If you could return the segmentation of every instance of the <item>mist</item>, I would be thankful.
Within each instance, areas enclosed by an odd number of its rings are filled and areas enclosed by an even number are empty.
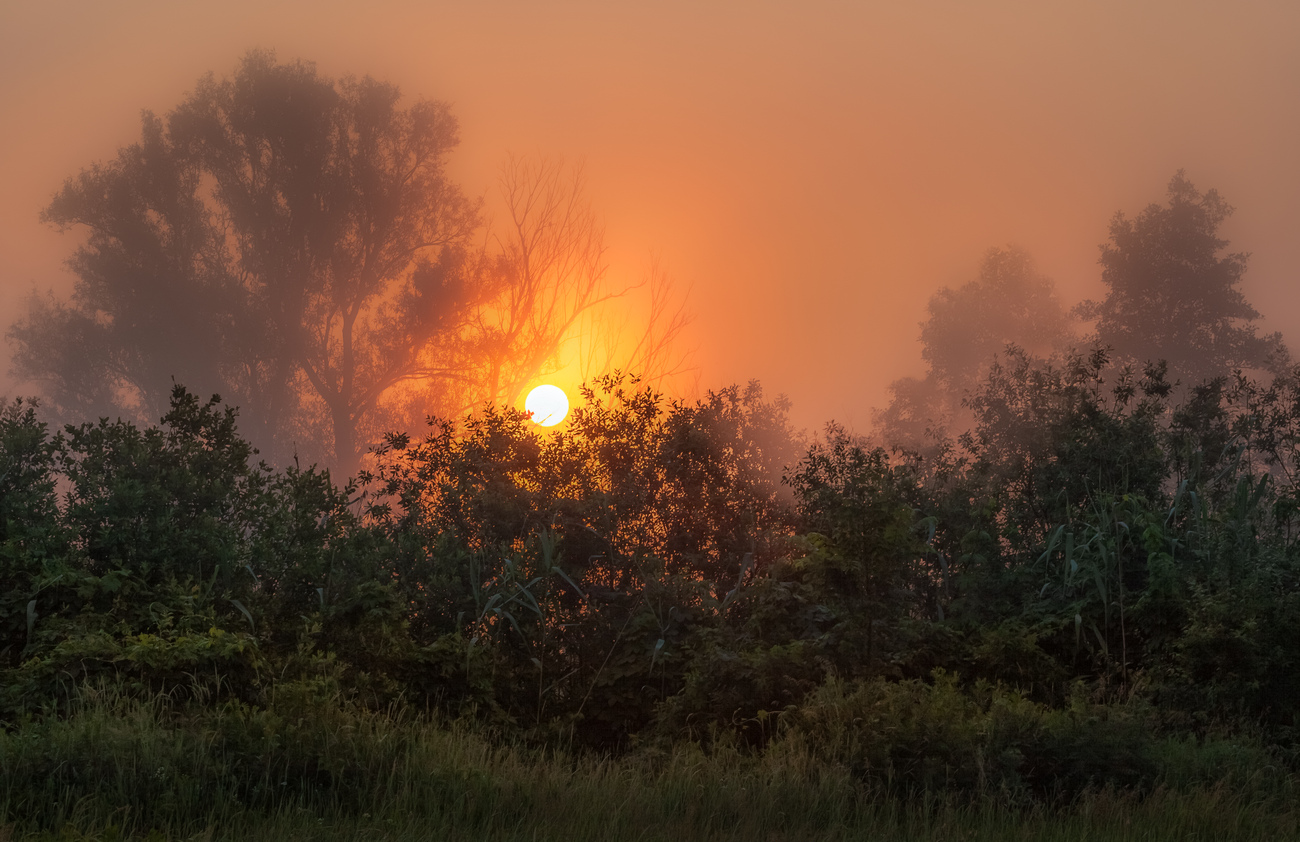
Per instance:
[[[460,123],[461,144],[450,159],[451,174],[469,196],[490,196],[508,154],[537,154],[584,162],[592,206],[606,221],[611,275],[632,281],[656,260],[690,296],[690,343],[704,389],[759,379],[767,393],[789,395],[794,423],[814,428],[831,419],[865,431],[892,380],[924,371],[917,336],[931,294],[975,279],[987,250],[1012,244],[1030,254],[1067,306],[1100,295],[1098,249],[1117,210],[1132,215],[1163,198],[1170,177],[1181,168],[1200,189],[1215,188],[1236,210],[1222,229],[1233,250],[1252,254],[1240,289],[1263,316],[1260,329],[1300,338],[1300,307],[1292,287],[1300,259],[1300,52],[1300,10],[1291,3],[1098,3],[1056,10],[1029,3],[954,4],[765,3],[617,5],[598,3],[373,4],[325,3],[186,5],[134,2],[97,6],[63,2],[0,9],[0,273],[0,324],[13,323],[33,290],[67,297],[75,279],[63,265],[81,235],[57,232],[37,219],[63,181],[138,139],[140,110],[166,113],[208,72],[227,76],[247,49],[272,49],[280,60],[307,59],[328,76],[367,75],[399,85],[407,97],[446,100]],[[11,347],[0,344],[0,393],[29,393],[8,373]]]

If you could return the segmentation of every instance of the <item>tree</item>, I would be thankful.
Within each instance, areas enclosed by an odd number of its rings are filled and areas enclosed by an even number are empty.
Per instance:
[[[489,270],[500,294],[474,312],[470,327],[470,366],[477,369],[467,407],[485,402],[512,403],[552,357],[583,314],[622,293],[609,288],[603,226],[585,198],[585,177],[581,166],[567,167],[563,161],[511,156],[502,171],[499,186],[507,217],[503,233],[496,238],[497,249]]]
[[[146,112],[140,141],[67,182],[43,216],[63,229],[85,226],[91,234],[69,263],[79,279],[71,302],[36,297],[26,317],[11,328],[17,375],[44,383],[54,409],[67,420],[118,415],[143,423],[164,412],[175,381],[204,394],[220,393],[240,408],[249,437],[280,465],[299,455],[354,473],[367,444],[390,430],[415,430],[430,414],[454,418],[489,403],[510,403],[584,331],[615,329],[602,307],[633,288],[615,289],[608,282],[603,228],[585,197],[582,169],[551,160],[511,158],[500,181],[508,219],[503,236],[470,242],[481,226],[480,203],[467,199],[445,174],[445,161],[457,142],[457,125],[446,104],[426,101],[403,105],[397,87],[367,78],[336,81],[320,76],[310,63],[278,64],[270,53],[252,52],[230,80],[207,76],[165,119]],[[625,363],[671,373],[675,359],[668,351],[686,322],[663,275],[655,277],[644,337]],[[586,375],[607,373],[610,359]]]
[[[1109,290],[1103,302],[1085,301],[1076,310],[1083,318],[1096,321],[1096,342],[1113,349],[1118,361],[1140,365],[1162,359],[1168,362],[1171,375],[1190,385],[1247,368],[1271,368],[1286,358],[1280,335],[1259,337],[1252,323],[1261,316],[1247,301],[1238,286],[1247,266],[1246,253],[1223,253],[1229,244],[1217,234],[1220,226],[1234,210],[1213,189],[1200,194],[1180,169],[1168,184],[1168,207],[1152,203],[1133,220],[1118,212],[1110,224],[1109,242],[1101,246],[1102,281]]]
[[[473,312],[466,344],[466,369],[477,373],[467,381],[465,411],[488,402],[513,405],[531,381],[575,357],[584,382],[594,382],[617,371],[634,372],[643,384],[658,383],[689,370],[678,342],[690,318],[667,273],[653,262],[645,280],[620,286],[610,282],[604,227],[586,197],[584,166],[567,164],[561,159],[511,156],[504,165],[498,187],[507,219],[494,238],[495,252],[488,265],[494,294]],[[610,306],[642,287],[649,295],[635,320],[620,319]]]
[[[478,224],[478,208],[445,176],[445,159],[458,142],[456,121],[445,103],[421,101],[403,108],[397,87],[368,78],[336,81],[320,76],[311,63],[278,64],[271,53],[251,52],[230,80],[207,76],[165,120],[145,112],[141,141],[122,150],[113,163],[94,166],[68,181],[43,216],[63,229],[84,224],[91,235],[69,263],[79,278],[71,304],[39,299],[9,334],[17,343],[16,372],[46,383],[57,406],[67,411],[157,417],[176,379],[204,392],[220,391],[240,406],[257,442],[282,459],[320,427],[321,454],[349,472],[355,467],[361,447],[357,434],[387,395],[401,384],[464,374],[445,365],[458,331],[482,292],[468,239]]]
[[[1038,272],[1030,255],[1016,246],[990,249],[981,263],[977,278],[954,290],[946,287],[933,294],[928,304],[929,318],[921,324],[922,356],[929,368],[925,378],[901,378],[890,385],[891,405],[876,416],[877,425],[887,443],[920,448],[926,428],[938,433],[963,416],[962,401],[989,370],[996,356],[1011,344],[1033,356],[1046,356],[1065,349],[1075,337],[1069,313],[1061,307],[1052,281]]]

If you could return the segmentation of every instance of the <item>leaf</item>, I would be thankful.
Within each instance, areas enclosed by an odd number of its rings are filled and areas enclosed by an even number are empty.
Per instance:
[[[539,618],[543,618],[543,612],[538,602],[530,590],[522,586],[517,585],[518,593],[511,600],[511,602],[522,604],[530,610]],[[521,596],[525,598],[522,600],[518,599]]]
[[[746,552],[742,559],[742,564],[738,578],[736,587],[727,593],[722,603],[722,607],[726,607],[735,598],[739,591],[746,575],[752,566],[754,561],[753,552]]]
[[[229,600],[245,617],[250,626],[250,630],[255,631],[255,626],[253,618],[248,609],[244,606],[240,600],[233,598],[229,598]]]
[[[742,565],[737,583],[737,590],[741,586],[746,575],[754,564],[754,556],[752,552],[746,552],[742,559]]]
[[[585,594],[572,578],[559,567],[555,567],[554,570],[579,596],[585,598]]]
[[[1108,592],[1104,578],[1100,569],[1094,569],[1094,582],[1104,607],[1109,610]]]
[[[26,610],[27,630],[27,637],[28,645],[31,644],[34,632],[34,628],[37,617],[36,608],[36,600],[32,599],[27,604]]]
[[[651,670],[654,667],[659,653],[663,648],[665,644],[665,640],[663,638],[659,638],[656,642],[652,654]]]
[[[928,516],[921,519],[916,523],[918,528],[925,530],[926,534],[925,544],[932,544],[936,534],[938,522],[938,518],[934,516]]]
[[[1065,529],[1065,525],[1058,525],[1051,534],[1046,548],[1040,556],[1037,562],[1043,563],[1048,560],[1063,536]]]
[[[542,551],[542,559],[543,567],[547,569],[553,568],[558,560],[555,550],[556,542],[554,535],[550,530],[544,529],[540,529],[538,534],[540,546]]]
[[[113,570],[101,577],[99,584],[104,593],[111,594],[117,593],[121,588],[121,571]]]
[[[1182,501],[1188,490],[1188,480],[1184,479],[1180,483],[1174,497],[1173,501],[1165,518],[1165,524],[1168,525],[1178,512]]]
[[[521,637],[526,639],[521,628],[512,613],[501,608],[494,610],[498,617],[504,617]]]
[[[1109,650],[1107,641],[1100,630],[1094,622],[1090,624],[1091,628],[1099,642],[1104,653],[1109,656]]]

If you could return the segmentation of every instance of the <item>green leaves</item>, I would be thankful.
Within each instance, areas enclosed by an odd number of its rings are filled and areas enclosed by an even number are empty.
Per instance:
[[[249,625],[250,631],[256,631],[252,613],[237,599],[232,597],[228,599],[243,615],[246,619]]]

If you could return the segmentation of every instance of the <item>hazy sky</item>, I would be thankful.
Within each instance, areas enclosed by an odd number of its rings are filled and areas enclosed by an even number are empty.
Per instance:
[[[1244,293],[1294,345],[1300,336],[1300,2],[1280,2],[754,2],[301,2],[0,2],[0,322],[8,326],[32,288],[68,292],[73,281],[61,264],[76,240],[43,226],[36,217],[65,178],[138,138],[140,109],[165,113],[209,70],[225,76],[253,46],[316,62],[325,75],[366,74],[399,84],[406,94],[450,101],[463,131],[452,169],[469,194],[488,194],[507,153],[540,153],[585,159],[594,204],[607,221],[613,271],[635,277],[655,254],[681,284],[690,284],[702,387],[756,379],[793,399],[796,422],[811,427],[833,418],[863,431],[889,380],[922,370],[916,339],[927,299],[937,288],[970,280],[987,248],[1015,242],[1033,254],[1069,303],[1100,293],[1097,250],[1117,209],[1131,214],[1158,200],[1178,167],[1200,188],[1215,187],[1238,210],[1225,229],[1235,248],[1253,253]],[[0,346],[0,393],[13,391],[6,346]]]

